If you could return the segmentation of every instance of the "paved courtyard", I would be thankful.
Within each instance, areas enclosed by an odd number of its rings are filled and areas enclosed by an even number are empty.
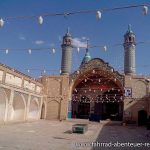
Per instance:
[[[127,126],[121,126],[120,123],[116,123],[112,122],[104,121],[100,123],[92,122],[85,120],[79,120],[61,121],[63,122],[55,121],[49,121],[41,120],[41,121],[29,123],[24,123],[4,125],[0,125],[0,149],[5,150],[73,150],[78,149],[83,150],[87,150],[110,149],[117,149],[115,148],[110,147],[109,143],[120,142],[146,143],[150,142],[150,138],[145,135],[149,132],[143,127]],[[72,125],[78,123],[88,123],[89,130],[84,134],[75,134],[71,133]],[[93,144],[98,144],[103,142],[108,144],[105,148],[101,147],[97,147]],[[140,148],[131,148],[137,150],[139,149],[146,150],[150,149],[150,148],[146,147]],[[128,147],[121,148],[126,150],[131,149]],[[94,147],[91,147],[92,143]],[[120,146],[118,149],[121,149]]]

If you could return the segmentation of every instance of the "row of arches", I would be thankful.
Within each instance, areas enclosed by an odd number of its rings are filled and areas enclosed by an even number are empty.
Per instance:
[[[16,92],[14,92],[14,97],[13,95],[12,103],[9,96],[7,96],[6,91],[5,89],[1,88],[0,89],[0,122],[11,121],[20,121],[31,120],[35,120],[39,119],[40,112],[41,110],[40,103],[38,99],[39,98],[31,98],[29,102],[27,101],[23,95],[23,94]]]

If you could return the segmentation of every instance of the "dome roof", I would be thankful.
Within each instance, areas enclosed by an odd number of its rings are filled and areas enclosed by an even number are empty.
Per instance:
[[[83,64],[88,63],[91,59],[90,53],[89,52],[87,48],[86,51],[86,52],[81,64]]]

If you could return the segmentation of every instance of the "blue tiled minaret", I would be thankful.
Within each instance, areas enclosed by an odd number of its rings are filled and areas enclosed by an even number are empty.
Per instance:
[[[62,53],[61,68],[61,75],[69,75],[71,73],[72,61],[72,48],[73,50],[72,41],[72,37],[70,33],[69,32],[69,27],[67,31],[67,32],[63,38],[63,42],[61,46],[62,48]]]
[[[124,73],[127,75],[134,75],[136,71],[135,64],[135,45],[136,47],[135,39],[135,35],[131,29],[131,25],[128,25],[128,31],[125,33],[124,38],[124,45],[123,43],[124,49]]]

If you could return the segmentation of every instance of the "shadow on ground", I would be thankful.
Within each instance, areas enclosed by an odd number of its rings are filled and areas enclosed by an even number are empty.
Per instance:
[[[123,126],[122,127],[121,122],[113,122],[109,121],[111,122],[106,123],[102,128],[95,142],[93,142],[91,150],[117,150],[115,149],[122,150],[120,149],[127,150],[149,150],[150,148],[150,138],[145,135],[149,132],[145,127],[129,126]],[[141,147],[130,147],[130,143],[133,143],[133,145],[137,146],[137,143],[142,143]],[[149,147],[144,145],[145,143],[149,143]]]

